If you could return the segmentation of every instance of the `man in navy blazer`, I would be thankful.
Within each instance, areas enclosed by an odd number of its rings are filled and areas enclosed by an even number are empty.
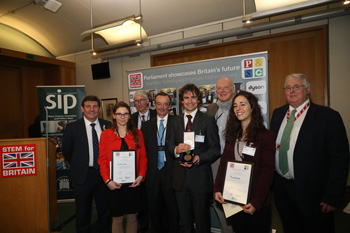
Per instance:
[[[92,130],[91,123],[95,123],[94,127],[98,136],[98,140],[103,130],[107,129],[111,126],[111,122],[98,118],[100,106],[100,100],[95,96],[86,96],[82,102],[81,108],[83,113],[83,118],[67,125],[63,138],[62,147],[62,151],[64,156],[70,165],[69,176],[75,186],[76,218],[76,232],[90,232],[90,223],[92,203],[92,199],[94,198],[98,214],[99,232],[111,232],[111,218],[107,201],[107,194],[106,187],[99,172],[98,165],[94,164]]]
[[[299,233],[308,232],[329,233],[334,232],[333,215],[334,210],[342,206],[349,168],[349,145],[344,125],[339,113],[330,108],[314,104],[310,100],[310,85],[305,75],[301,74],[292,74],[286,77],[284,88],[288,105],[275,109],[271,121],[271,129],[277,136],[276,143],[277,147],[276,154],[276,172],[274,190],[275,202],[280,215],[285,233]],[[284,153],[280,152],[280,146],[283,132],[287,124],[287,119],[293,115],[294,109],[296,111],[290,135],[289,149]]]
[[[173,121],[173,129],[169,139],[169,152],[176,160],[174,164],[173,179],[173,187],[175,191],[181,222],[182,233],[190,233],[194,230],[193,225],[194,221],[196,225],[196,232],[206,233],[210,233],[210,202],[213,195],[213,179],[211,167],[211,163],[217,159],[220,155],[220,143],[218,133],[218,128],[213,117],[200,112],[199,108],[202,100],[200,90],[193,84],[187,84],[179,91],[179,98],[184,109],[184,113]],[[184,143],[184,133],[189,120],[191,126],[189,131],[193,131],[195,136],[194,156],[193,163],[179,163],[180,154],[187,151],[192,147],[188,144]]]
[[[145,182],[147,192],[148,204],[151,208],[149,208],[149,212],[151,223],[151,233],[179,233],[179,218],[175,195],[172,185],[172,177],[174,158],[169,153],[167,148],[169,135],[173,134],[171,125],[175,117],[168,114],[171,106],[171,98],[167,93],[159,92],[155,98],[155,106],[157,113],[157,117],[152,118],[142,125],[142,131],[144,138],[148,161],[147,166],[147,172]],[[163,123],[164,129],[164,133],[161,129],[160,124]],[[158,157],[163,156],[163,161]],[[157,153],[160,151],[164,151],[164,153]],[[160,143],[158,143],[158,138],[160,138]]]

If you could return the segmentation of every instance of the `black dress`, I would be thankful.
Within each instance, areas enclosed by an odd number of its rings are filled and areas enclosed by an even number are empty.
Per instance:
[[[112,217],[118,217],[122,216],[126,214],[133,214],[137,213],[140,205],[140,186],[134,187],[129,187],[129,185],[122,185],[121,189],[111,190],[109,190],[109,195],[111,206],[111,213]],[[126,142],[125,142],[124,138],[120,138],[122,139],[121,149],[119,150],[124,151],[130,150],[128,148],[128,146]]]

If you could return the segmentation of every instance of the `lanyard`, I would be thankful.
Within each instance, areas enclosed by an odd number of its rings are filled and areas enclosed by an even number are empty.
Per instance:
[[[304,106],[304,107],[297,115],[294,120],[295,121],[301,116],[310,105],[310,101],[308,104]],[[287,116],[287,122],[289,120],[290,116],[290,109],[288,109]]]

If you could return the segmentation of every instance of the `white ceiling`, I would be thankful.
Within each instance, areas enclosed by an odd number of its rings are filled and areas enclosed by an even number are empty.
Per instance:
[[[55,56],[61,56],[91,49],[91,42],[90,37],[80,37],[82,32],[91,28],[90,0],[57,0],[62,3],[62,7],[55,13],[47,10],[41,6],[32,4],[35,1],[29,0],[0,0],[0,24],[12,27],[28,35],[41,44]],[[203,24],[237,17],[243,15],[243,5],[242,0],[141,0],[141,9],[143,17],[143,26],[148,36],[155,35]],[[136,15],[140,14],[139,0],[91,0],[93,11],[93,27],[103,25],[131,15]],[[255,12],[254,0],[246,0],[246,14]],[[100,46],[107,45],[102,41],[95,40],[95,45]],[[28,4],[29,5],[20,9],[17,9]],[[15,13],[8,13],[16,9]]]

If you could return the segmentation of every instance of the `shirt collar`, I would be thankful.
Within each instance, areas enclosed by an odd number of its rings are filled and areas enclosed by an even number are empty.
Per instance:
[[[159,121],[163,119],[164,120],[163,123],[165,125],[168,119],[168,115],[170,114],[167,114],[164,118],[160,118],[157,114],[157,124],[158,124],[161,122]]]
[[[95,126],[98,126],[99,124],[98,118],[93,122],[92,122],[85,118],[85,116],[83,117],[85,125],[88,126],[89,126],[93,123],[95,123]]]
[[[296,113],[299,113],[310,101],[310,99],[307,99],[303,104],[296,108],[297,109],[293,108],[290,104],[289,107],[290,112],[295,109],[296,110]]]
[[[191,118],[194,119],[195,116],[198,110],[198,108],[196,108],[193,112],[189,114],[190,113],[184,112],[184,117],[185,119],[187,115],[191,115],[193,117]],[[192,121],[193,123],[193,121],[192,119]]]

